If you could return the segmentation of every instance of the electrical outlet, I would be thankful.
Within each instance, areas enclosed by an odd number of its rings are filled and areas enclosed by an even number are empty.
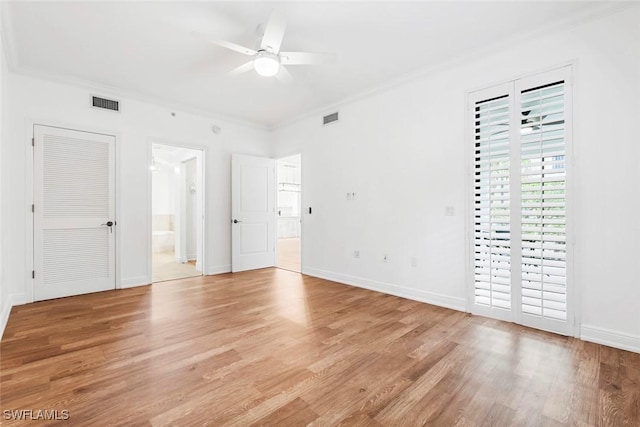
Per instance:
[[[352,193],[348,192],[347,194],[346,192],[346,200],[352,200]]]
[[[445,216],[455,216],[455,207],[453,206],[446,206],[445,209]]]
[[[357,259],[360,258],[360,254],[359,250],[354,250],[353,255],[353,257]]]
[[[356,200],[357,198],[357,196],[355,192],[351,193],[352,195],[352,200]]]

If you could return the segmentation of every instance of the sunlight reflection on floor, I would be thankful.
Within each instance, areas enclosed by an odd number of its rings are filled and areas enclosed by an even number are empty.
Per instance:
[[[309,317],[305,287],[300,282],[300,274],[284,270],[277,270],[277,286],[273,290],[274,299],[279,309],[279,315],[299,324],[303,326],[309,326]],[[282,292],[283,289],[287,289],[287,292]]]

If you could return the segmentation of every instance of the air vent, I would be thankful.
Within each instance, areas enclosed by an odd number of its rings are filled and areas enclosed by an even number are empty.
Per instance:
[[[92,106],[96,108],[106,109],[113,111],[119,111],[119,101],[113,100],[108,99],[95,96],[92,96]]]
[[[339,117],[338,116],[338,112],[337,112],[330,114],[323,117],[323,125],[325,125],[333,122],[338,121]]]

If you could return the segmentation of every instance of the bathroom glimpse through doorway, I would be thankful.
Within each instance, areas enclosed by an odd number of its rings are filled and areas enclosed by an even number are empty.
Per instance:
[[[151,170],[152,196],[152,281],[157,282],[203,275],[203,212],[204,202],[203,179],[203,162],[204,158],[202,150],[193,149],[161,144],[152,144]]]

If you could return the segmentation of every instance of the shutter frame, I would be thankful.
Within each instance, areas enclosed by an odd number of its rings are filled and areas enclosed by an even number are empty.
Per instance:
[[[571,191],[572,147],[572,66],[568,65],[549,71],[525,77],[488,88],[468,93],[468,138],[465,150],[469,169],[468,184],[471,188],[469,192],[468,229],[469,278],[468,309],[473,313],[515,322],[536,328],[567,335],[575,335],[579,332],[572,281],[573,255]],[[488,200],[492,199],[491,180],[483,180],[483,189],[476,191],[476,127],[475,104],[505,94],[511,97],[509,142],[511,162],[518,170],[510,170],[509,191],[511,245],[508,252],[511,257],[511,311],[475,305],[475,248],[477,234],[475,223],[480,214],[485,229],[492,227],[489,209],[477,211],[475,202],[478,195]],[[532,302],[541,297],[552,311],[558,308],[566,313],[566,320],[553,319],[553,311],[549,317],[538,317],[522,310],[528,302]],[[534,133],[526,129],[522,134],[521,127],[533,127],[541,118],[547,126],[541,130],[550,135],[544,137],[544,149],[536,151]],[[522,275],[535,274],[535,268],[544,268],[546,275],[541,286],[522,287]],[[533,97],[547,100],[543,110],[528,108],[527,114],[522,114],[523,107],[531,107],[532,95],[526,93],[536,91],[544,92]],[[522,159],[552,172],[543,177],[533,169],[521,169]],[[535,191],[541,188],[558,192],[557,197],[545,197],[543,203]],[[541,240],[533,248],[523,232],[538,233]],[[562,97],[553,92],[555,82],[564,81],[564,93]],[[479,259],[484,267],[488,266],[486,256]],[[492,166],[489,160],[482,166],[490,171]],[[504,258],[505,253],[494,248],[495,253]],[[482,120],[483,128],[489,122]],[[481,144],[488,144],[484,138]]]

